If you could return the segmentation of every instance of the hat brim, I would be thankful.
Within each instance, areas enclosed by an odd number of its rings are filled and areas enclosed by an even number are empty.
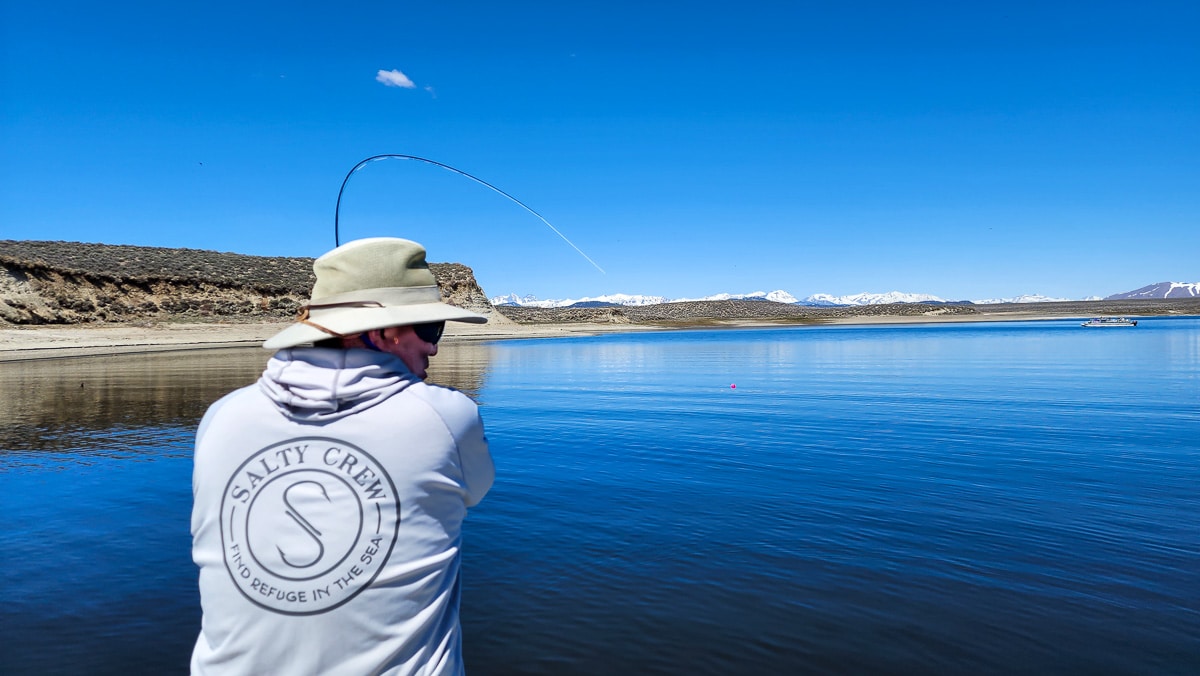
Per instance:
[[[488,321],[486,316],[443,303],[425,303],[385,307],[362,307],[340,308],[324,310],[317,316],[311,316],[309,320],[341,335],[348,336],[386,327],[417,324],[441,321],[453,321],[482,324]],[[279,349],[297,346],[336,337],[311,325],[297,322],[263,342],[264,349]]]

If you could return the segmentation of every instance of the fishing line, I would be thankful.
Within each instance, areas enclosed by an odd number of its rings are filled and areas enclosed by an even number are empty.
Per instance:
[[[348,173],[343,181],[339,190],[335,210],[335,247],[340,245],[340,235],[339,224],[340,206],[343,192],[352,175],[371,162],[389,159],[399,159],[419,161],[442,168],[467,178],[490,189],[518,205],[539,219],[564,241],[574,249],[600,272],[606,274],[602,268],[544,217],[536,211],[505,191],[477,177],[458,169],[440,162],[416,156],[403,154],[381,154],[366,158],[354,166]]]

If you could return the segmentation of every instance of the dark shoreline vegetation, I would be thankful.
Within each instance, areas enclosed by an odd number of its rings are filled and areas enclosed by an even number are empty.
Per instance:
[[[0,325],[59,325],[105,323],[135,324],[139,323],[269,321],[291,319],[306,299],[313,282],[311,257],[265,257],[200,250],[66,242],[0,240]],[[455,263],[430,263],[446,302],[487,314],[497,313],[518,324],[557,324],[586,323],[673,326],[718,326],[731,321],[801,324],[858,317],[959,318],[1029,314],[1061,316],[1122,315],[1200,315],[1200,298],[1083,301],[988,305],[905,303],[846,307],[809,307],[762,301],[698,301],[639,306],[571,308],[492,307],[469,267]]]
[[[813,324],[859,317],[936,318],[943,317],[990,319],[1028,315],[1066,317],[1113,316],[1200,316],[1200,298],[1188,299],[1148,299],[989,304],[977,305],[901,303],[860,306],[817,307],[784,304],[767,301],[705,301],[613,308],[553,308],[497,307],[498,311],[514,321],[524,324],[559,323],[621,323],[672,326],[720,326],[730,321],[759,321],[783,324]]]

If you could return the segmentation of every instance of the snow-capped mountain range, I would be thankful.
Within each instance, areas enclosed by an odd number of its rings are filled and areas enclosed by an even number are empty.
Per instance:
[[[1104,300],[1138,299],[1151,298],[1190,298],[1200,296],[1200,283],[1162,282],[1150,285],[1128,292],[1109,296]]]
[[[662,296],[619,294],[613,294],[573,299],[543,300],[530,295],[524,296],[511,294],[490,298],[491,304],[496,305],[549,308],[624,305],[635,306],[677,302],[736,300],[758,300],[810,306],[856,306],[901,303],[961,303],[984,304],[1058,302],[1077,300],[1102,300],[1098,295],[1080,299],[1057,298],[1036,294],[1028,294],[1007,298],[999,298],[965,301],[944,299],[930,294],[906,293],[896,291],[885,293],[864,293],[842,296],[814,293],[801,301],[783,289],[769,292],[758,291],[744,294],[723,293],[699,298],[667,298]],[[1109,296],[1103,300],[1143,298],[1179,298],[1200,296],[1200,283],[1163,282],[1126,293]]]
[[[630,306],[651,305],[674,302],[737,300],[766,300],[783,303],[796,304],[802,303],[785,291],[774,291],[769,293],[757,292],[746,294],[732,294],[724,293],[702,298],[681,298],[671,299],[661,296],[613,294],[575,299],[543,300],[530,295],[520,297],[514,294],[490,298],[491,305],[503,305],[529,307],[552,308],[579,306],[623,305]]]

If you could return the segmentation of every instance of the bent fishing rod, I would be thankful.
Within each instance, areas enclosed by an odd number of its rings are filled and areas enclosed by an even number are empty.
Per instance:
[[[408,154],[394,154],[389,153],[371,156],[357,163],[347,174],[340,187],[335,208],[335,247],[340,245],[340,205],[343,193],[348,182],[355,173],[371,162],[390,159],[412,160],[426,163],[449,171],[469,179],[501,195],[526,210],[541,221],[603,274],[607,274],[602,268],[544,217],[536,211],[510,194],[492,184],[466,172],[446,164],[433,160]]]

